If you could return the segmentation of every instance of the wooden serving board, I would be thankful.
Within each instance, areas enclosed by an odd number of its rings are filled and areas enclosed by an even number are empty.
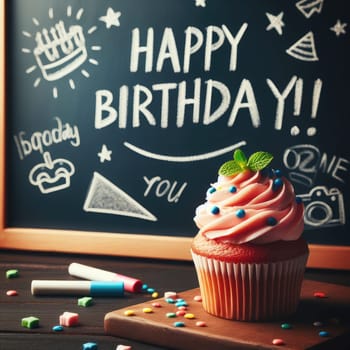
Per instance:
[[[179,297],[184,299],[188,304],[188,312],[195,315],[195,319],[185,319],[182,315],[175,318],[167,318],[166,313],[176,311],[176,306],[168,303],[162,298],[132,306],[111,312],[105,315],[104,327],[107,334],[139,341],[169,348],[188,350],[193,349],[209,350],[218,349],[222,350],[235,349],[274,349],[278,348],[298,350],[303,349],[350,349],[350,287],[305,280],[302,287],[301,300],[297,313],[290,318],[276,322],[243,322],[226,320],[212,316],[204,311],[200,302],[193,300],[194,296],[199,295],[199,289],[194,289],[178,293]],[[152,307],[152,302],[158,302],[162,307],[154,308],[152,313],[144,313],[143,308]],[[272,344],[272,340],[276,338],[284,339],[284,346],[277,346]],[[186,325],[180,328],[173,326],[176,321],[183,321]],[[326,294],[325,298],[314,297],[314,292],[322,292]],[[197,320],[206,322],[206,327],[196,327]],[[135,316],[125,316],[125,310],[134,310]],[[281,328],[281,323],[289,323],[293,328],[287,329]],[[319,334],[320,330],[328,332],[329,336],[323,338]],[[315,321],[323,322],[323,326],[314,326]]]

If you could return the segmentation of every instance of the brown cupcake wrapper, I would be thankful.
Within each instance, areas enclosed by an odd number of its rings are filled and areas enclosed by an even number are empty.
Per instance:
[[[192,256],[196,269],[203,302],[204,309],[209,313],[216,316],[228,319],[247,321],[277,319],[291,314],[296,311],[300,297],[301,286],[304,274],[308,254],[285,261],[260,264],[236,263],[231,263],[208,258],[196,254],[192,251]]]

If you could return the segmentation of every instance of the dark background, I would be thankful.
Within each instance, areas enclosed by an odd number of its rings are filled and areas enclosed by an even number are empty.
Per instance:
[[[314,244],[350,245],[348,204],[349,198],[349,168],[350,154],[348,138],[349,122],[349,33],[337,35],[329,29],[339,20],[343,23],[350,23],[347,1],[325,1],[321,12],[307,18],[297,9],[294,2],[266,1],[206,1],[206,7],[195,6],[195,1],[144,0],[106,1],[87,0],[81,1],[14,0],[6,2],[7,34],[7,96],[6,225],[10,227],[36,227],[181,236],[192,237],[197,230],[193,222],[195,207],[205,200],[205,193],[210,183],[215,181],[217,170],[221,164],[232,157],[232,151],[213,159],[181,163],[150,159],[139,155],[124,146],[125,141],[151,152],[173,156],[183,156],[207,153],[244,141],[246,145],[242,147],[247,155],[259,150],[269,151],[275,155],[273,166],[281,168],[288,178],[293,171],[312,178],[310,185],[295,181],[296,192],[311,201],[314,187],[320,186],[325,192],[317,199],[331,208],[331,219],[336,222],[306,227],[305,237]],[[184,32],[188,26],[195,26],[205,33],[205,27],[226,25],[234,36],[245,21],[248,27],[238,46],[237,70],[233,72],[228,71],[229,46],[227,42],[213,54],[211,70],[206,73],[203,68],[204,48],[192,57],[190,73],[174,73],[168,61],[161,72],[144,73],[144,58],[140,59],[139,70],[133,73],[129,71],[131,31],[138,26],[144,41],[147,28],[154,27],[155,65],[164,27],[173,28],[181,66],[183,61]],[[35,79],[41,75],[39,68],[31,73],[26,73],[27,68],[36,64],[33,52],[35,45],[34,34],[44,28],[50,28],[61,18],[67,26],[79,23],[84,29],[88,57],[98,61],[97,65],[86,62],[80,67],[90,73],[89,79],[82,75],[80,68],[60,80],[50,82],[43,79],[37,87],[33,86]],[[20,159],[13,137],[23,131],[28,139],[33,132],[54,128],[56,115],[64,122],[79,127],[81,144],[77,148],[65,142],[45,148],[53,158],[67,158],[75,165],[75,171],[68,189],[44,195],[28,181],[29,170],[43,161],[42,154],[34,151],[24,159]],[[149,108],[158,123],[153,127],[142,118],[140,128],[131,126],[133,85],[140,84],[151,90],[153,84],[186,82],[188,98],[193,95],[193,81],[201,77],[200,122],[193,124],[191,107],[186,107],[186,117],[183,127],[176,127],[177,90],[170,91],[169,126],[165,129],[160,127],[160,92],[153,92],[153,101]],[[155,222],[125,216],[86,212],[82,208],[95,170],[127,193],[158,218]],[[128,123],[125,129],[118,128],[118,121],[98,131],[94,127],[96,91],[106,89],[113,93],[114,99],[112,106],[118,110],[119,88],[123,85],[129,86]],[[230,107],[220,119],[209,125],[203,125],[206,82],[209,78],[227,85],[231,95]],[[285,101],[283,124],[281,130],[275,130],[276,99],[265,81],[270,78],[282,92],[293,76],[303,79],[303,97],[300,115],[294,117],[294,89]],[[232,127],[227,124],[242,79],[248,79],[254,91],[261,122],[259,127],[253,127],[248,108],[241,108]],[[166,196],[156,197],[154,187],[146,197],[144,176],[150,179],[157,176],[178,186],[188,183],[178,202],[169,202]],[[309,31],[313,32],[318,60],[313,62],[299,60],[287,54],[286,50]],[[316,79],[321,79],[323,83],[316,119],[311,118],[311,101],[313,84]],[[120,25],[109,28],[99,18],[105,15],[109,7],[121,12]],[[269,24],[266,12],[276,16],[282,12],[285,25],[281,36],[274,29],[266,30]],[[104,143],[112,152],[112,161],[101,163],[97,155]],[[339,197],[333,200],[327,191],[335,187],[343,200],[345,208],[343,222],[338,221],[341,209]],[[304,150],[317,149],[320,153],[309,160],[309,153],[287,152],[300,144]],[[296,154],[310,173],[302,172],[300,166],[293,170]],[[343,168],[332,176],[333,166],[340,159]],[[318,128],[315,136],[307,136],[306,130],[312,126]],[[289,131],[296,124],[301,132],[293,137]],[[81,19],[76,21],[75,15],[80,8],[84,9]],[[214,93],[212,110],[221,102]],[[75,90],[69,88],[68,79],[75,81]],[[52,88],[57,87],[58,97],[53,98]],[[72,16],[67,16],[67,6],[72,6]],[[98,44],[102,49],[96,52],[90,48]],[[92,34],[86,32],[93,26],[98,27]],[[55,15],[52,19],[48,15],[50,7]],[[23,53],[22,48],[28,48],[32,53]],[[40,26],[34,23],[32,18],[39,19]],[[31,33],[32,37],[24,36],[23,31]],[[322,210],[314,215],[323,215]]]

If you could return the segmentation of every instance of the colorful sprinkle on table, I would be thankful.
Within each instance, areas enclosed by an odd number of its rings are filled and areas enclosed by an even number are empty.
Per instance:
[[[120,344],[118,345],[117,346],[115,350],[130,350],[133,348],[130,346]]]
[[[272,340],[272,344],[275,345],[279,345],[277,346],[284,345],[285,345],[285,342],[282,340],[284,339],[276,338]]]
[[[64,312],[63,314],[59,316],[59,324],[62,326],[70,327],[72,326],[76,326],[79,322],[79,315],[78,313],[68,312]]]
[[[174,327],[185,327],[185,323],[180,321],[175,322],[173,323]]]
[[[52,330],[55,332],[62,332],[64,329],[64,327],[60,325],[56,325],[52,327]]]
[[[184,318],[189,319],[195,319],[195,315],[192,313],[186,313],[184,316]]]
[[[177,316],[176,313],[172,312],[168,312],[167,314],[166,312],[166,317],[169,318],[175,318]]]
[[[196,324],[197,327],[206,327],[207,325],[205,321],[197,321]]]
[[[6,273],[6,278],[11,279],[11,278],[15,278],[19,276],[19,271],[16,269],[9,269],[11,270],[7,270]]]
[[[154,302],[153,301],[152,306],[156,308],[160,308],[163,306],[158,302]]]
[[[124,310],[124,315],[127,316],[134,316],[135,315],[135,311],[130,309],[125,311]]]
[[[179,316],[183,316],[187,313],[186,312],[185,310],[178,310],[177,312],[176,310],[176,315]]]
[[[171,298],[166,298],[165,301],[170,304],[173,304],[177,301],[175,299]]]
[[[172,291],[168,291],[164,293],[164,298],[165,300],[170,299],[174,300],[175,299],[177,298],[177,293]]]
[[[188,306],[187,302],[183,300],[179,301],[178,301],[175,303],[176,307],[177,307],[186,306],[184,307]]]
[[[78,299],[78,306],[87,307],[91,306],[93,302],[93,301],[92,297],[83,297]]]
[[[86,342],[88,343],[84,343],[82,347],[83,350],[97,350],[98,348],[98,347],[97,343],[91,342]]]
[[[194,296],[193,300],[196,301],[201,302],[202,300],[202,299],[201,295],[198,295]]]
[[[281,326],[282,329],[291,329],[292,327],[292,325],[288,323],[282,323]]]
[[[38,328],[40,319],[34,316],[30,316],[28,317],[22,318],[21,323],[22,326],[26,328],[32,329],[34,328]]]
[[[330,335],[328,331],[320,331],[319,334],[320,337],[329,337]]]
[[[144,307],[142,311],[144,312],[142,313],[153,313],[153,309],[150,307],[146,307],[145,308]]]
[[[327,298],[327,297],[326,293],[322,292],[314,292],[313,296],[317,298]]]
[[[18,294],[19,293],[15,290],[8,290],[6,293],[7,296],[17,296]]]

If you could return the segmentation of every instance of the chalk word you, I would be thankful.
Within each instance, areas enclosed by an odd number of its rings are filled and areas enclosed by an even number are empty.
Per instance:
[[[43,153],[45,147],[49,147],[55,144],[57,144],[68,141],[72,146],[76,147],[80,146],[80,136],[78,127],[75,125],[71,125],[68,123],[63,123],[59,117],[55,117],[54,119],[56,122],[57,126],[51,129],[47,129],[42,131],[35,131],[30,135],[26,135],[26,131],[21,131],[16,135],[14,135],[14,140],[16,144],[20,159],[23,159],[29,155],[34,151],[38,152]]]
[[[178,202],[178,201],[187,185],[187,182],[183,183],[178,189],[178,182],[176,181],[171,182],[171,181],[167,179],[163,179],[158,176],[148,179],[145,175],[143,178],[147,185],[147,187],[144,193],[145,198],[149,194],[152,189],[157,197],[166,197],[168,202]]]

